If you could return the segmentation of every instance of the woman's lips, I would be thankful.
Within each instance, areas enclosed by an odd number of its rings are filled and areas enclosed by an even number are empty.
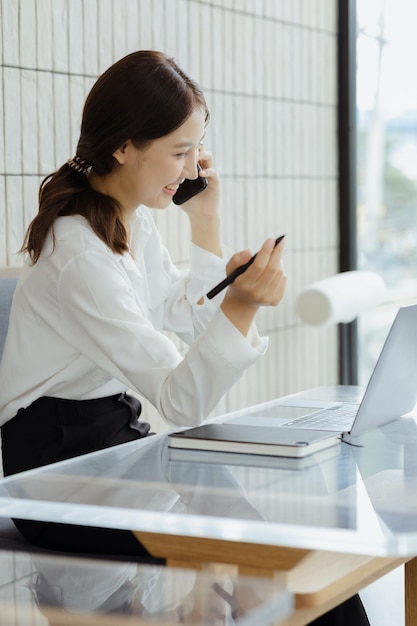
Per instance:
[[[168,185],[164,187],[164,191],[170,195],[172,195],[173,196],[177,191],[179,187],[179,184],[174,184],[176,185]]]

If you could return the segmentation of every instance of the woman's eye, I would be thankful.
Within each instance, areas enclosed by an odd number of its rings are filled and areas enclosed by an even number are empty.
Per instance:
[[[184,153],[180,153],[176,154],[176,157],[179,158],[185,158],[187,155],[187,153],[183,152]]]

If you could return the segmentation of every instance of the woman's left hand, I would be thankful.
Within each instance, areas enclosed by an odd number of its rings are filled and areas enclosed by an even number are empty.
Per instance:
[[[216,170],[213,166],[213,157],[211,153],[205,150],[204,145],[200,143],[198,158],[198,162],[201,168],[199,176],[206,178],[208,183],[207,187],[188,201],[181,205],[181,209],[185,211],[190,217],[197,218],[201,217],[203,219],[218,216],[219,208],[220,183],[218,174]]]
[[[213,158],[211,153],[205,150],[203,144],[200,144],[198,159],[201,170],[199,174],[207,179],[208,184],[206,188],[186,202],[181,205],[181,209],[187,214],[190,220],[192,239],[193,243],[204,249],[214,253],[218,256],[222,256],[221,248],[219,206],[220,196],[220,183],[218,174],[216,170],[213,166]]]

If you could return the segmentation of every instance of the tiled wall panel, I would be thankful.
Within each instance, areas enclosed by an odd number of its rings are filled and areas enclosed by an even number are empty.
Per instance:
[[[150,48],[166,50],[203,86],[212,113],[205,143],[213,152],[223,182],[222,201],[224,241],[233,249],[251,248],[254,252],[267,236],[288,233],[285,260],[289,287],[281,307],[260,312],[258,323],[261,332],[270,335],[270,351],[222,401],[217,411],[232,410],[311,386],[337,382],[337,329],[302,327],[293,309],[298,292],[311,282],[337,272],[338,241],[337,202],[336,0],[21,0],[0,0],[0,66],[2,131],[0,135],[0,267],[17,266],[22,262],[18,254],[26,227],[36,213],[38,182],[75,152],[84,99],[96,77],[118,58],[136,49]],[[175,207],[156,214],[157,223],[175,261],[185,266],[189,252],[189,228],[185,216]],[[156,428],[163,428],[149,406],[144,409]]]

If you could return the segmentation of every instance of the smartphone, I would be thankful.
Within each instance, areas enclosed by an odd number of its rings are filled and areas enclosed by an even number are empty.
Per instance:
[[[207,179],[199,176],[195,179],[186,179],[179,187],[177,191],[173,197],[173,201],[176,205],[180,205],[188,200],[205,189],[208,184]],[[197,163],[197,171],[200,172],[201,168]]]

